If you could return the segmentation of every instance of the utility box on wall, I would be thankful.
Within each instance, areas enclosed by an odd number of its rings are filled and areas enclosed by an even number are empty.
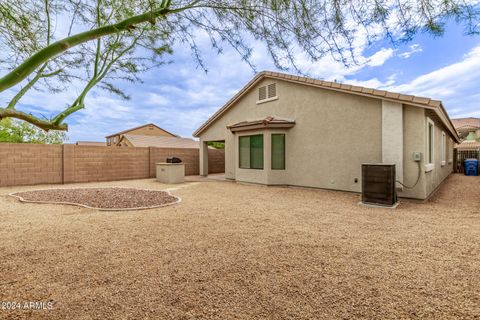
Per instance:
[[[397,202],[397,196],[395,187],[396,183],[395,164],[362,164],[362,203],[367,204],[385,206],[394,206]]]

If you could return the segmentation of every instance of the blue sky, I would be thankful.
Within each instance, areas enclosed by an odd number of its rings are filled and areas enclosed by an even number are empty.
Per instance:
[[[127,102],[100,90],[93,91],[86,100],[86,108],[67,119],[69,126],[69,143],[79,140],[102,141],[106,135],[145,123],[153,122],[169,131],[190,138],[193,131],[240,89],[255,75],[254,71],[246,65],[234,51],[226,48],[223,55],[216,55],[209,47],[208,40],[200,37],[199,41],[209,73],[198,68],[191,59],[189,49],[176,45],[172,58],[173,63],[150,71],[142,76],[144,83],[120,84],[132,98]],[[394,47],[388,41],[381,41],[369,46],[364,45],[359,55],[360,64],[349,68],[327,57],[314,64],[300,57],[299,64],[305,72],[314,77],[429,97],[443,101],[451,117],[480,116],[480,36],[465,36],[461,27],[451,23],[443,37],[436,37],[426,34],[418,34],[411,42]],[[56,96],[44,92],[36,92],[26,97],[20,107],[25,110],[40,110],[47,116],[66,105],[75,96],[77,88]],[[253,43],[254,51],[253,60],[257,70],[275,70],[261,43]]]

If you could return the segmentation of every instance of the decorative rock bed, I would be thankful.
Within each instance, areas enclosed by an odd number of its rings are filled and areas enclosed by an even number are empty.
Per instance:
[[[113,211],[124,210],[135,210],[156,208],[174,204],[182,200],[166,191],[140,189],[130,188],[108,187],[110,188],[83,188],[61,189],[54,189],[36,190],[9,194],[23,202],[75,205],[93,209]]]

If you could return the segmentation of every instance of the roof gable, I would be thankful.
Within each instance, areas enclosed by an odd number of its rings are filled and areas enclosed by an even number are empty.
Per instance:
[[[130,146],[137,147],[147,147],[170,148],[192,148],[199,149],[199,141],[194,140],[189,138],[176,137],[160,136],[154,136],[138,135],[124,134],[121,141],[127,141]]]
[[[234,106],[236,102],[259,83],[264,78],[276,79],[324,89],[358,95],[401,103],[433,110],[438,113],[440,118],[457,142],[460,140],[456,131],[441,101],[428,98],[415,96],[363,87],[327,81],[275,72],[265,71],[259,73],[251,80],[235,95],[222,107],[216,112],[194,132],[193,136],[197,137],[207,128],[229,109]]]
[[[149,123],[147,124],[146,124],[132,128],[116,133],[106,136],[106,138],[108,138],[124,134],[140,129],[150,126],[154,126],[153,127],[166,133],[173,137],[178,137],[178,136],[172,133],[171,133],[164,129],[158,126],[153,123]]]

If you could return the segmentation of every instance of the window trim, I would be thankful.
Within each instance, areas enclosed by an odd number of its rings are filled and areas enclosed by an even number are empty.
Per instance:
[[[239,168],[242,169],[250,169],[251,164],[249,162],[249,167],[242,167],[241,154],[242,156],[241,149],[241,139],[246,137],[250,138],[250,135],[243,135],[238,137],[238,152]],[[250,139],[249,141],[249,161],[250,159]]]
[[[446,153],[447,149],[446,140],[446,135],[444,131],[442,131],[442,149],[442,153],[441,166],[445,166],[447,158]]]
[[[435,162],[435,154],[434,150],[435,144],[435,125],[433,121],[428,117],[427,118],[427,128],[426,143],[427,151],[425,159],[426,161],[425,168],[425,172],[429,172],[433,170],[435,166],[434,164]],[[430,137],[430,124],[432,127],[431,136],[431,140]],[[430,150],[431,152],[431,161],[433,162],[430,162]]]
[[[448,139],[448,147],[449,145],[448,152],[448,164],[454,163],[453,162],[453,147],[452,149],[453,143],[453,141],[450,136]]]
[[[271,158],[271,170],[286,170],[286,134],[284,133],[272,133],[271,136],[270,154]],[[283,136],[283,168],[273,168],[273,137],[279,135]]]
[[[274,96],[276,97],[273,97],[261,100],[256,101],[256,103],[257,105],[268,102],[275,101],[273,100],[278,100],[278,96]]]
[[[238,136],[238,150],[239,154],[238,156],[239,166],[238,164],[239,169],[252,170],[264,170],[265,166],[265,158],[264,154],[265,146],[264,133],[260,133],[258,134],[244,135]],[[251,166],[252,160],[251,162],[252,157],[251,150],[251,140],[250,138],[249,155],[250,159],[249,164],[250,162],[250,167],[241,167],[241,161],[240,156],[241,158],[240,145],[240,139],[246,137],[252,138],[251,137],[253,136],[262,136],[262,167],[260,168],[252,168]]]

